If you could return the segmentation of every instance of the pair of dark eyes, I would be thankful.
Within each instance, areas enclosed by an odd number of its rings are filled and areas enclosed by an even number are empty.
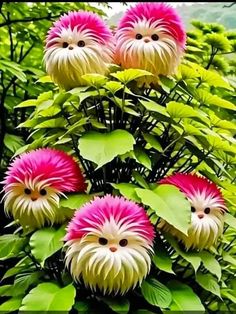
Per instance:
[[[122,247],[123,247],[127,246],[128,242],[128,241],[127,239],[123,239],[119,241],[119,245]],[[108,242],[109,241],[105,238],[101,237],[99,239],[99,244],[104,245],[106,245]]]
[[[40,195],[45,196],[47,193],[48,192],[44,189],[42,189],[39,191]],[[24,192],[25,194],[30,195],[32,191],[30,189],[26,188],[25,187]]]
[[[204,209],[204,213],[207,214],[211,213],[210,212],[210,208],[208,207]],[[193,212],[197,211],[196,210],[192,205],[191,210]]]
[[[156,34],[152,34],[151,37],[152,40],[155,41],[159,40],[159,36]],[[143,38],[142,34],[138,33],[139,34],[136,34],[135,38],[139,40]]]
[[[79,47],[84,47],[85,46],[85,42],[81,40],[80,41],[79,40],[77,44],[78,46]],[[69,45],[69,43],[65,42],[63,42],[62,46],[63,48],[67,48]]]

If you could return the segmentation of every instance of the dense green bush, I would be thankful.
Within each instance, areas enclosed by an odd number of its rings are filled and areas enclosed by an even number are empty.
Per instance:
[[[230,212],[226,217],[224,234],[217,248],[200,252],[192,250],[187,252],[170,236],[160,235],[156,244],[151,273],[141,286],[123,297],[110,297],[92,293],[81,285],[74,284],[63,263],[62,237],[65,233],[65,224],[26,233],[13,224],[5,228],[0,240],[0,256],[3,272],[0,289],[1,301],[0,310],[9,312],[17,310],[59,310],[90,313],[95,309],[103,313],[139,313],[141,309],[151,313],[159,313],[167,310],[196,311],[236,310],[235,276],[236,262],[234,242],[236,225],[235,210],[235,173],[236,157],[235,133],[236,127],[234,113],[236,108],[235,87],[235,63],[234,58],[236,32],[225,30],[223,26],[213,23],[193,22],[195,29],[188,33],[188,43],[185,58],[174,77],[162,77],[158,89],[137,88],[136,79],[149,73],[133,69],[123,71],[114,65],[108,77],[90,74],[84,76],[88,83],[86,87],[78,87],[68,91],[59,91],[41,67],[43,48],[42,42],[51,20],[70,8],[65,3],[25,4],[10,4],[2,5],[1,12],[2,20],[0,24],[3,36],[0,62],[2,95],[0,108],[1,130],[0,156],[2,170],[8,165],[10,156],[41,147],[53,147],[64,150],[75,156],[82,165],[89,184],[87,194],[69,195],[61,200],[61,207],[77,209],[95,194],[112,193],[121,195],[145,205],[154,225],[163,214],[159,212],[158,199],[165,201],[167,211],[174,211],[182,225],[174,225],[185,230],[188,226],[188,217],[183,216],[187,207],[176,208],[159,193],[154,191],[155,182],[174,171],[188,172],[197,171],[210,179],[221,187]],[[181,200],[182,194],[167,188],[165,194],[174,199],[176,204]],[[73,8],[93,9],[90,5],[70,3]]]

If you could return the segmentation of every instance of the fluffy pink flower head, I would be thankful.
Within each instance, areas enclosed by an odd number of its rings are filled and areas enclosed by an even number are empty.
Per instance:
[[[160,74],[167,75],[175,73],[175,71],[180,61],[183,54],[186,42],[186,34],[183,23],[180,18],[175,9],[164,3],[154,3],[149,2],[145,3],[139,3],[128,10],[120,20],[116,34],[116,40],[115,61],[124,68],[137,68],[149,71],[156,76]],[[153,82],[158,79],[151,79]]]
[[[73,277],[78,280],[82,277],[85,284],[93,290],[100,289],[105,293],[118,292],[122,294],[139,283],[140,284],[149,271],[151,263],[150,254],[152,250],[154,235],[154,231],[144,209],[133,202],[121,197],[107,195],[101,198],[97,197],[92,201],[84,205],[81,209],[76,212],[67,229],[66,242],[65,246],[68,247],[66,254],[66,263],[70,270]]]
[[[188,199],[191,205],[191,224],[188,232],[188,236],[186,236],[164,221],[161,222],[160,227],[167,231],[168,231],[181,240],[185,245],[188,250],[191,247],[199,249],[205,249],[209,248],[217,242],[217,240],[223,231],[223,222],[224,214],[227,210],[222,194],[217,185],[204,177],[194,174],[176,173],[163,179],[158,183],[163,184],[168,184],[173,185],[180,189],[180,191],[184,193]]]
[[[59,20],[55,22],[48,32],[46,39],[45,53],[44,58],[46,70],[51,77],[53,81],[62,87],[68,89],[85,84],[85,81],[81,77],[83,74],[94,73],[105,75],[108,71],[108,64],[112,62],[114,46],[113,36],[110,30],[103,20],[95,13],[83,11],[79,11],[77,12],[70,12],[61,16]]]
[[[25,153],[15,158],[8,168],[4,182],[5,200],[5,211],[12,214],[15,220],[19,220],[20,224],[24,226],[39,227],[43,226],[46,222],[52,223],[61,221],[65,218],[63,213],[59,208],[59,195],[65,192],[84,192],[87,186],[85,182],[83,175],[79,166],[73,158],[65,152],[48,148],[43,148]]]

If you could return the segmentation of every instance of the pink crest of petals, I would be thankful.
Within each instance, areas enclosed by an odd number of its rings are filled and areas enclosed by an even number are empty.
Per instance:
[[[80,168],[76,161],[69,155],[63,151],[49,148],[43,148],[24,153],[14,159],[7,170],[4,182],[5,184],[5,188],[12,183],[25,182],[25,180],[34,180],[37,176],[39,181],[46,181],[54,188],[61,192],[81,192],[86,190],[87,186]]]
[[[51,39],[55,38],[55,40],[59,36],[63,29],[67,29],[69,28],[73,31],[74,28],[77,28],[77,32],[85,30],[89,31],[91,36],[92,36],[101,44],[108,44],[112,39],[112,34],[110,30],[103,20],[96,14],[91,12],[83,11],[79,11],[77,12],[69,12],[61,16],[59,20],[55,22],[48,32],[47,41],[47,48],[54,44]]]
[[[145,238],[149,243],[152,243],[154,236],[154,229],[148,218],[144,209],[132,201],[128,200],[123,197],[114,196],[110,195],[106,195],[103,197],[95,197],[93,201],[85,204],[80,210],[76,211],[74,216],[68,226],[67,230],[67,234],[65,238],[67,240],[79,239],[88,233],[91,228],[95,228],[96,229],[102,226],[105,222],[110,220],[112,216],[117,223],[122,220],[122,224],[135,224],[127,228],[131,231],[137,232],[140,236]]]
[[[164,178],[157,183],[162,184],[168,184],[173,185],[180,189],[182,192],[186,194],[186,196],[191,198],[195,196],[197,194],[204,194],[216,199],[222,206],[226,211],[225,203],[222,194],[220,190],[214,182],[212,182],[208,179],[202,176],[200,176],[194,173],[176,173]]]
[[[147,3],[139,3],[135,6],[130,8],[119,22],[118,31],[127,28],[132,27],[132,23],[145,19],[152,22],[159,20],[161,25],[162,23],[166,29],[173,37],[184,50],[186,42],[186,32],[182,21],[176,10],[167,4],[161,3],[145,2]]]

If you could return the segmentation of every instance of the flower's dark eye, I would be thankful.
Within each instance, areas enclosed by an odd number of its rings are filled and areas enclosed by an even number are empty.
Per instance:
[[[208,207],[204,209],[204,213],[207,214],[211,213],[210,212],[210,208]]]
[[[123,239],[119,241],[119,245],[123,247],[127,246],[128,242],[128,240],[127,239]]]
[[[31,190],[27,188],[25,188],[24,191],[25,194],[30,195],[31,194]]]
[[[191,212],[195,212],[196,210],[192,205],[191,208]]]
[[[102,238],[99,238],[98,242],[99,240],[99,244],[104,245],[105,245],[109,242],[108,241],[106,238],[100,237]]]
[[[142,39],[143,36],[142,35],[138,33],[139,34],[136,34],[135,38],[139,40]]]
[[[48,192],[44,189],[41,189],[40,191],[40,195],[45,196],[47,193]]]
[[[67,48],[69,44],[67,42],[63,42],[62,46],[63,48]]]
[[[81,40],[77,42],[79,43],[77,45],[80,47],[84,47],[85,46],[85,42]]]
[[[151,37],[153,41],[155,41],[159,40],[159,36],[157,34],[153,34]]]

